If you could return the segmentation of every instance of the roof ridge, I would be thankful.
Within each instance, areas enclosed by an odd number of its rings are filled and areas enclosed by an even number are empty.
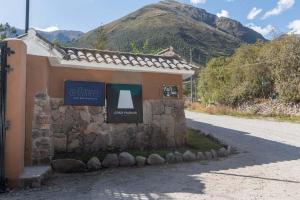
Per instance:
[[[99,52],[104,53],[113,54],[137,56],[149,57],[160,58],[170,59],[174,59],[185,60],[176,54],[173,56],[168,56],[152,54],[135,53],[127,52],[118,51],[106,50],[101,50],[88,48],[72,47],[59,47],[65,51],[68,50],[74,50],[87,51],[91,52],[91,51],[95,52]]]

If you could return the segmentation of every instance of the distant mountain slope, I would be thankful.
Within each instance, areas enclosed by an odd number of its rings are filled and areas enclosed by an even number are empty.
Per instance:
[[[207,58],[220,55],[229,55],[242,43],[254,43],[257,39],[265,40],[262,35],[234,20],[226,18],[220,18],[215,15],[206,12],[205,10],[171,0],[167,0],[154,4],[148,5],[120,19],[106,25],[103,28],[107,38],[107,49],[123,51],[131,51],[131,43],[135,42],[139,48],[148,39],[149,45],[152,49],[163,49],[173,45],[175,51],[189,59],[190,51],[192,47],[193,60],[196,62],[205,62]],[[84,47],[91,48],[95,42],[98,28],[83,35],[77,40],[68,44],[71,46]]]
[[[63,44],[71,42],[77,39],[84,34],[84,33],[80,31],[64,30],[56,30],[58,31],[48,32],[38,31],[42,36],[46,38],[50,41],[54,41],[56,40]]]
[[[77,39],[84,34],[84,33],[80,31],[64,30],[57,30],[59,31],[48,32],[38,31],[41,35],[50,41],[54,41],[56,40],[63,44],[71,42]],[[24,34],[24,30],[16,28],[12,26],[7,23],[3,24],[0,23],[0,39],[2,39],[12,37],[17,37],[20,35]]]

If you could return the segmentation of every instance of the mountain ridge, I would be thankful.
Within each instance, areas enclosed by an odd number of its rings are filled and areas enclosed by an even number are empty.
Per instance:
[[[188,4],[184,4],[171,0],[165,0],[158,3],[145,6],[138,10],[103,26],[90,31],[84,34],[75,41],[70,43],[69,46],[89,48],[93,48],[97,37],[97,31],[103,29],[107,38],[107,43],[106,48],[111,50],[126,51],[132,51],[132,43],[136,43],[138,48],[142,48],[143,44],[147,41],[152,49],[164,49],[173,46],[176,52],[188,59],[190,55],[190,48],[192,52],[193,61],[200,63],[204,62],[211,57],[217,56],[230,55],[243,43],[253,43],[259,40],[266,40],[262,35],[249,28],[244,26],[238,21],[222,17],[220,18],[213,14],[207,12],[203,9]]]

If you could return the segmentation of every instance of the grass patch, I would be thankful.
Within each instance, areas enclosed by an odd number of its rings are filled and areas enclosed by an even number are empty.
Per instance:
[[[194,103],[188,107],[187,110],[192,111],[205,113],[213,115],[226,115],[244,118],[253,119],[266,119],[280,121],[291,122],[296,123],[300,123],[300,116],[287,115],[283,114],[278,114],[274,113],[267,115],[261,115],[254,112],[240,112],[232,108],[225,106],[206,106],[202,104],[198,103]]]
[[[175,148],[171,148],[149,149],[132,149],[122,150],[122,151],[117,149],[106,151],[93,152],[79,153],[56,153],[54,159],[60,159],[69,158],[82,160],[83,162],[87,162],[91,157],[96,156],[101,160],[103,160],[105,156],[109,153],[116,153],[118,154],[124,151],[128,152],[134,156],[142,156],[146,157],[150,155],[151,154],[158,154],[164,158],[167,153],[177,151],[183,153],[188,150],[189,150],[195,153],[200,151],[204,152],[213,149],[217,150],[223,147],[219,142],[212,138],[203,134],[196,130],[190,129],[188,129],[187,136],[187,145],[183,147]]]

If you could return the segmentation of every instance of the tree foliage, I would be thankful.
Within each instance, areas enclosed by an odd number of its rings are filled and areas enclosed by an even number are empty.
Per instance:
[[[205,69],[200,72],[198,84],[198,88],[200,99],[205,103],[213,103],[230,105],[234,106],[249,100],[256,98],[273,98],[276,96],[281,100],[288,102],[300,102],[300,39],[294,36],[286,36],[267,43],[259,41],[253,45],[245,44],[236,50],[233,56],[227,58],[223,57],[211,59]]]
[[[94,48],[100,50],[105,50],[107,45],[107,37],[103,26],[101,26],[97,31],[97,33],[96,40],[94,44]]]
[[[139,45],[135,42],[133,42],[130,44],[131,48],[131,52],[137,54],[156,54],[160,52],[161,50],[161,48],[156,48],[150,45],[149,40],[147,39]]]

